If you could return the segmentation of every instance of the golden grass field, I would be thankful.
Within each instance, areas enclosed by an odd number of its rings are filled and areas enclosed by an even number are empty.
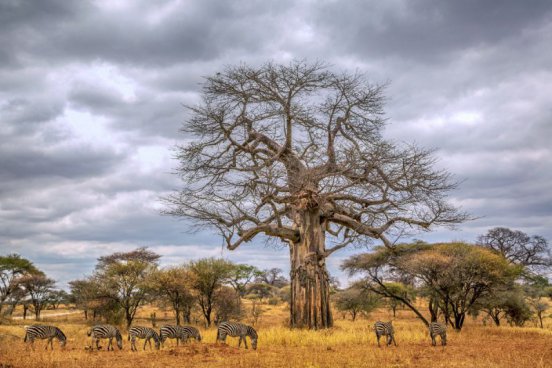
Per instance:
[[[132,353],[124,331],[124,349],[120,351],[88,351],[83,348],[91,343],[86,335],[88,327],[80,313],[48,318],[46,313],[42,323],[58,325],[68,337],[67,347],[63,351],[55,341],[53,351],[43,349],[47,341],[36,340],[34,352],[23,343],[24,325],[34,323],[30,321],[13,320],[9,325],[0,325],[0,368],[11,368],[43,367],[47,368],[84,367],[90,368],[109,367],[125,368],[156,367],[351,367],[522,367],[552,367],[552,324],[549,318],[545,329],[529,327],[521,328],[482,326],[480,321],[467,321],[464,330],[458,334],[449,330],[448,347],[433,347],[423,324],[406,311],[401,311],[394,320],[398,347],[384,347],[384,338],[379,349],[371,325],[375,320],[390,320],[392,316],[385,310],[378,310],[367,319],[358,319],[355,323],[336,314],[335,328],[324,331],[291,330],[285,326],[287,310],[285,305],[275,306],[263,306],[265,311],[256,327],[259,333],[258,351],[237,349],[238,338],[228,338],[228,345],[215,344],[216,331],[214,327],[207,330],[200,328],[203,338],[201,343],[189,343],[184,346],[176,347],[173,340],[168,340],[160,351],[141,351],[142,345],[137,344],[139,351]],[[144,309],[134,324],[151,326],[145,318],[152,309]],[[164,323],[173,321],[159,321],[159,325]],[[157,311],[159,317],[165,313]]]

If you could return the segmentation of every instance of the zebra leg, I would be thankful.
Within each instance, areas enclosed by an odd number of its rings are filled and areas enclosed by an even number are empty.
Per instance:
[[[377,339],[378,347],[382,347],[380,345],[380,337],[382,337],[378,334],[376,334]]]
[[[436,339],[435,335],[432,334],[431,336],[432,342],[432,346],[436,346]]]
[[[100,350],[99,342],[99,338],[96,338],[96,346],[97,350]]]
[[[395,348],[397,346],[396,341],[394,337],[394,336],[393,334],[392,338]]]
[[[108,342],[108,346],[107,350],[110,351],[108,350],[113,350],[114,352],[114,348],[112,343],[113,337],[110,337]]]
[[[146,346],[149,340],[147,339],[145,339],[144,342],[143,348],[144,352],[146,350]],[[150,349],[151,347],[151,342],[150,344]]]
[[[245,336],[244,335],[243,339],[245,347],[245,349],[248,349],[247,341],[247,337]]]
[[[241,347],[242,337],[241,335],[239,338],[238,348],[240,348]]]

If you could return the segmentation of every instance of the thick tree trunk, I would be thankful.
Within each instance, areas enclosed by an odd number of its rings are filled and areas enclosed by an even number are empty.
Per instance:
[[[295,243],[290,243],[291,273],[291,282],[290,324],[292,328],[300,328],[319,329],[333,327],[333,320],[330,305],[330,293],[329,278],[325,263],[325,235],[322,227],[319,210],[315,209],[306,209],[298,215],[299,223],[300,240]]]
[[[459,331],[462,329],[465,318],[465,313],[454,313],[454,326],[453,324],[454,329]]]
[[[438,310],[439,310],[438,306],[438,302],[434,297],[430,297],[429,302],[428,308],[430,313],[431,321],[432,322],[436,322],[438,319]]]

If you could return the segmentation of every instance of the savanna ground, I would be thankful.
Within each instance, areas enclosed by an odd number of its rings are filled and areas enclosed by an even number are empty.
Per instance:
[[[61,350],[56,340],[53,351],[44,351],[45,341],[36,340],[34,352],[23,344],[24,325],[34,323],[30,321],[15,320],[0,326],[0,367],[24,368],[29,367],[85,367],[89,368],[104,367],[175,367],[179,366],[202,367],[415,367],[552,367],[552,324],[549,318],[545,329],[529,327],[522,328],[482,326],[481,321],[468,320],[463,332],[457,333],[449,330],[448,347],[432,347],[425,326],[406,311],[399,311],[394,321],[398,347],[385,347],[382,337],[382,347],[378,349],[372,325],[375,320],[391,320],[391,314],[383,309],[373,312],[368,319],[359,319],[354,323],[349,319],[343,320],[341,314],[335,313],[335,328],[325,331],[290,330],[286,327],[287,309],[285,305],[273,306],[265,305],[263,314],[256,327],[259,333],[258,351],[237,349],[238,338],[228,338],[228,345],[215,344],[216,328],[200,328],[203,338],[201,343],[190,343],[176,347],[174,340],[168,340],[160,351],[142,351],[142,345],[138,344],[139,352],[130,352],[130,344],[124,331],[124,350],[112,352],[84,350],[90,341],[86,334],[89,325],[84,321],[82,313],[58,315],[64,311],[46,311],[43,323],[56,325],[64,331],[68,338],[67,348]],[[152,309],[144,309],[134,325],[152,326],[147,317]],[[172,320],[159,320],[158,326],[164,323],[172,323]],[[156,311],[159,318],[165,316],[164,312]],[[47,313],[58,313],[50,318]],[[166,312],[166,317],[170,318],[171,314]]]

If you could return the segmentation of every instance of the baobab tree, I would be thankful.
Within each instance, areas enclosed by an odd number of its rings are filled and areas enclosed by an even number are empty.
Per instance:
[[[164,213],[190,219],[198,226],[216,228],[223,237],[229,250],[233,250],[257,237],[278,238],[289,246],[291,265],[291,285],[290,322],[292,327],[325,328],[333,325],[329,301],[329,279],[325,260],[333,253],[347,246],[376,239],[391,248],[395,238],[406,230],[428,229],[435,225],[454,225],[466,219],[466,215],[446,202],[446,193],[456,186],[447,172],[434,169],[432,153],[414,146],[400,147],[384,140],[381,135],[385,120],[383,116],[384,86],[370,84],[359,74],[336,74],[323,64],[294,61],[287,65],[267,64],[257,67],[242,65],[227,68],[205,80],[202,103],[190,108],[191,116],[181,130],[191,142],[177,148],[178,172],[183,181],[183,188],[166,198],[167,206]]]

